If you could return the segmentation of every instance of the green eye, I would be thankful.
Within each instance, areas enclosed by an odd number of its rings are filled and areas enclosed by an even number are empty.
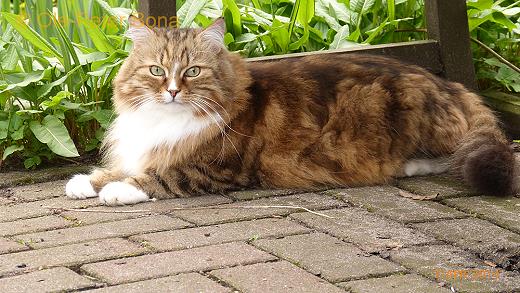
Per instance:
[[[189,68],[185,73],[186,76],[189,77],[195,77],[199,75],[201,71],[200,67],[196,66]]]
[[[165,72],[161,67],[154,65],[150,67],[150,71],[152,75],[157,76],[164,76],[165,74]]]

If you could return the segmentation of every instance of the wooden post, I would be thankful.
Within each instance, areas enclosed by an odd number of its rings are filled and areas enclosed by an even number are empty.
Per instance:
[[[439,42],[440,54],[444,69],[442,74],[449,80],[459,82],[471,89],[476,90],[477,86],[471,51],[467,15],[466,4],[466,0],[425,0],[425,10],[427,25],[428,37]]]
[[[152,26],[164,27],[177,25],[176,16],[176,0],[139,0],[139,13],[142,13],[142,18],[147,25]]]

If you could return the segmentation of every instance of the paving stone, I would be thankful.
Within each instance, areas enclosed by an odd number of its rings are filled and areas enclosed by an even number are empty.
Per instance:
[[[47,230],[63,228],[73,225],[73,222],[67,220],[61,217],[54,215],[45,216],[36,218],[18,220],[13,222],[4,222],[0,223],[0,236],[7,236],[26,233],[29,233]]]
[[[267,292],[274,293],[281,292],[285,293],[290,292],[300,293],[315,292],[344,292],[344,291],[325,281],[285,261],[280,262],[262,263],[223,269],[210,272],[210,274],[231,285],[240,291],[245,293],[254,292],[262,293]]]
[[[478,196],[471,197],[448,199],[444,201],[447,204],[469,213],[476,214],[480,217],[513,231],[520,233],[520,198],[516,197],[504,198],[500,197]]]
[[[325,193],[341,197],[349,202],[362,207],[370,211],[401,222],[421,222],[442,219],[449,219],[465,217],[465,214],[444,205],[430,201],[419,201],[403,197],[399,195],[400,189],[388,186],[376,186],[374,187],[368,187],[329,191]]]
[[[295,234],[306,233],[312,231],[294,222],[284,219],[275,219],[269,218],[249,221],[229,223],[217,225],[177,230],[167,231],[134,236],[130,239],[137,241],[141,241],[154,248],[161,251],[170,250],[176,250],[229,242],[236,241],[243,241],[268,237],[278,237]]]
[[[63,197],[55,198],[32,202],[15,204],[4,206],[0,209],[0,222],[8,222],[23,219],[39,217],[52,214],[52,210],[44,207],[74,208],[82,208],[100,205],[99,200],[95,198],[84,200],[74,200]]]
[[[348,292],[355,293],[391,292],[392,293],[414,293],[418,292],[425,293],[449,293],[453,291],[442,287],[440,285],[433,282],[418,275],[412,274],[406,275],[394,275],[386,277],[353,281],[339,284],[337,285],[348,290]]]
[[[1,279],[0,280],[0,291],[5,293],[12,292],[22,293],[23,292],[31,293],[36,292],[58,292],[83,289],[96,285],[91,281],[67,268],[60,267],[46,270],[37,271],[22,275]]]
[[[81,267],[83,271],[91,275],[106,281],[110,284],[117,284],[154,278],[188,272],[207,271],[229,266],[244,265],[253,263],[269,261],[276,258],[247,244],[234,242],[230,243],[196,248],[185,250],[146,255],[117,260],[88,264]]]
[[[173,214],[188,221],[201,225],[209,225],[242,220],[249,220],[257,218],[286,215],[299,210],[284,208],[274,208],[271,206],[295,206],[304,207],[312,210],[317,209],[322,209],[341,206],[345,203],[322,194],[306,193],[308,194],[301,194],[279,197],[266,198],[243,202],[240,202],[219,206],[219,209],[211,210],[205,210],[202,212],[198,210],[174,211]],[[265,208],[248,208],[246,207],[260,206]]]
[[[474,218],[449,220],[428,223],[422,223],[413,225],[417,228],[440,239],[476,253],[481,257],[492,261],[507,269],[520,269],[520,235],[514,233],[483,220]]]
[[[20,235],[13,238],[28,244],[31,248],[51,247],[61,245],[88,241],[98,239],[118,237],[125,237],[141,233],[160,231],[171,229],[175,229],[187,227],[192,225],[184,221],[164,215],[153,216],[99,224],[75,227],[49,231]]]
[[[279,257],[289,261],[304,269],[329,281],[334,283],[347,280],[387,275],[404,271],[404,268],[376,256],[372,256],[363,252],[351,244],[346,243],[334,237],[321,233],[313,233],[309,234],[290,236],[279,239],[266,239],[254,241],[254,245]]]
[[[28,248],[28,247],[20,243],[0,237],[0,254],[2,254],[20,251],[29,249]]]
[[[144,211],[141,213],[90,213],[70,211],[62,212],[61,215],[66,218],[84,224],[100,223],[105,222],[119,220],[135,218],[156,214],[165,214],[170,212],[174,209],[181,208],[189,208],[223,204],[232,202],[231,200],[222,196],[214,195],[208,195],[206,196],[200,196],[184,198],[178,198],[166,200],[161,200],[153,202],[140,203],[139,205],[133,206],[124,206],[116,207],[102,206],[96,207],[95,210],[106,211]]]
[[[173,292],[194,293],[216,293],[231,292],[231,289],[227,288],[208,278],[196,273],[188,273],[174,276],[155,279],[109,287],[86,291],[90,293],[132,293],[153,292],[158,293],[162,292],[167,293]]]
[[[88,173],[94,168],[91,166],[79,165],[81,166],[64,166],[47,168],[31,171],[17,171],[2,173],[0,173],[0,188],[13,186],[20,185],[24,185],[63,179],[67,179],[73,175],[79,173]]]
[[[353,207],[334,210],[321,211],[319,212],[334,217],[331,219],[309,213],[302,213],[292,214],[291,217],[311,227],[357,245],[366,251],[373,252],[378,252],[383,250],[399,248],[405,246],[433,243],[435,239],[420,232],[407,227],[402,224],[369,212],[363,209]]]
[[[12,273],[34,270],[40,268],[59,266],[74,266],[86,263],[127,256],[141,254],[147,250],[139,246],[124,239],[113,238],[111,239],[98,240],[86,243],[75,244],[57,247],[19,252],[15,253],[0,255],[0,277]]]
[[[427,246],[405,248],[390,252],[390,259],[427,277],[450,284],[458,292],[515,292],[520,290],[520,276],[518,273],[510,272],[488,266],[468,252],[456,247],[449,245],[433,245]]]
[[[438,176],[418,177],[402,178],[397,181],[397,186],[410,192],[424,196],[436,196],[436,199],[441,199],[455,197],[475,195],[476,193],[466,186],[460,181],[458,181],[446,175],[440,175]]]
[[[2,197],[1,190],[0,193],[0,206],[12,204],[15,202],[7,198]]]
[[[276,196],[283,196],[290,195],[298,193],[303,193],[302,191],[287,189],[275,189],[267,190],[258,189],[254,190],[243,190],[231,192],[226,195],[236,200],[251,200]]]
[[[12,201],[18,202],[33,201],[58,197],[65,196],[65,185],[68,180],[59,180],[61,181],[56,181],[40,183],[8,188],[4,188],[4,191]]]

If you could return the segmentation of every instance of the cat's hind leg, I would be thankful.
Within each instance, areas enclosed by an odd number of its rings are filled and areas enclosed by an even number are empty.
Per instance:
[[[436,158],[434,159],[412,159],[408,161],[404,164],[401,176],[403,177],[420,176],[428,175],[439,174],[446,172],[449,168],[449,163],[448,158]]]

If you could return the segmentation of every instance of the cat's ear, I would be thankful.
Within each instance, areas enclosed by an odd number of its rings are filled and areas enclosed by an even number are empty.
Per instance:
[[[203,31],[202,31],[201,35],[203,39],[217,46],[222,47],[224,46],[224,36],[226,32],[226,24],[223,18],[219,18],[210,26]]]
[[[132,15],[130,15],[128,19],[129,28],[128,29],[126,33],[126,36],[130,38],[133,41],[134,45],[138,45],[144,43],[148,41],[150,36],[153,34],[153,31],[145,24],[138,18]]]

